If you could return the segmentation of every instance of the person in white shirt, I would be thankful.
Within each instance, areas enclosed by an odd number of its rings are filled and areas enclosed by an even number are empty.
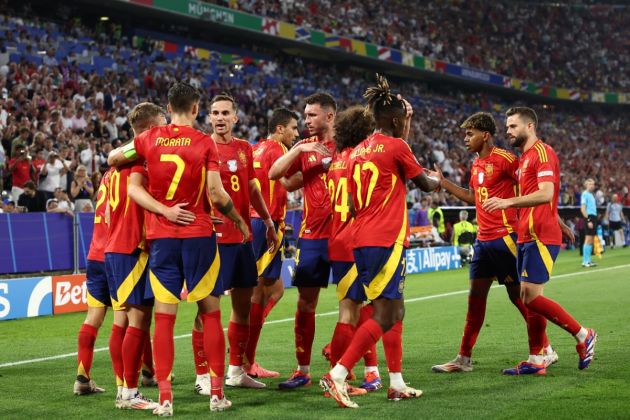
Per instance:
[[[105,164],[107,160],[100,153],[97,149],[96,144],[96,139],[93,138],[89,140],[89,147],[81,152],[80,155],[81,164],[87,168],[87,175],[90,176],[95,172],[99,170],[100,166]]]
[[[60,187],[61,176],[67,174],[68,168],[65,163],[56,152],[51,152],[46,163],[42,168],[40,174],[40,180],[38,189],[43,192],[44,192],[47,198],[53,198],[55,190]]]
[[[623,212],[623,207],[620,202],[618,194],[613,194],[612,198],[612,202],[608,204],[604,217],[604,221],[609,226],[611,237],[611,248],[618,247],[626,247],[624,233],[623,225],[627,223],[627,220]]]

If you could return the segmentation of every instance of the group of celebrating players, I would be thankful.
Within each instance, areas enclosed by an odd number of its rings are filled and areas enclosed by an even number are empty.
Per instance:
[[[464,122],[466,148],[479,155],[471,170],[470,190],[457,186],[444,177],[437,166],[434,171],[422,169],[407,143],[413,111],[408,101],[392,93],[386,79],[377,75],[377,85],[366,90],[367,106],[356,105],[338,113],[334,98],[319,92],[305,99],[304,120],[311,137],[297,142],[299,116],[286,108],[275,109],[269,120],[269,138],[254,146],[231,135],[237,120],[237,102],[228,94],[215,95],[210,104],[211,136],[194,129],[201,97],[197,89],[184,82],[174,84],[168,92],[169,125],[165,110],[152,103],[139,103],[128,116],[136,138],[109,155],[110,168],[99,187],[87,273],[88,313],[78,338],[78,370],[73,392],[78,395],[104,391],[90,377],[95,339],[109,305],[115,310],[109,348],[118,389],[115,402],[117,408],[152,410],[158,416],[173,416],[172,370],[174,361],[174,327],[178,304],[184,298],[199,305],[192,331],[193,354],[197,376],[195,391],[210,396],[210,411],[223,411],[231,406],[222,386],[265,388],[260,379],[280,376],[255,362],[256,348],[265,318],[283,294],[281,248],[288,191],[304,188],[304,213],[298,241],[293,284],[299,290],[294,332],[297,367],[290,378],[278,384],[281,390],[311,385],[310,361],[315,333],[315,314],[321,288],[327,287],[331,272],[339,301],[339,317],[330,344],[323,350],[332,368],[319,382],[326,395],[343,407],[359,407],[350,397],[381,389],[375,345],[382,336],[390,382],[386,398],[393,400],[421,397],[422,391],[407,386],[402,377],[403,294],[409,231],[406,198],[408,180],[427,193],[441,188],[476,206],[479,230],[470,271],[470,290],[465,327],[459,353],[453,361],[432,367],[435,372],[471,372],[471,353],[484,319],[488,290],[496,277],[527,322],[530,358],[503,372],[508,375],[541,374],[558,359],[545,334],[548,319],[576,337],[580,370],[588,367],[593,357],[597,334],[574,320],[559,304],[542,295],[561,245],[562,233],[573,236],[557,215],[560,166],[554,150],[536,137],[537,117],[533,110],[521,106],[507,111],[507,136],[511,145],[523,151],[521,158],[492,144],[497,129],[490,113],[475,113]],[[225,340],[220,314],[220,297],[229,291],[232,307],[228,328],[229,364],[225,375]],[[137,391],[140,375],[144,386],[158,385],[159,401],[155,403]],[[352,369],[363,358],[366,366],[360,388],[347,384],[354,376]],[[153,346],[149,333],[154,311]]]

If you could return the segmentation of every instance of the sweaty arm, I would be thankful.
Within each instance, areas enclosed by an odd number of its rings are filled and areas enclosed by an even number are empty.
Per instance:
[[[107,161],[109,166],[119,167],[127,163],[135,161],[137,158],[136,149],[135,151],[133,139],[119,147],[111,151],[108,156]]]
[[[436,178],[432,178],[428,176],[424,171],[410,180],[419,188],[425,192],[430,192],[434,190],[439,187],[440,183]]]
[[[291,192],[299,189],[303,187],[303,176],[301,172],[297,172],[289,178],[281,177],[279,181],[286,191]]]
[[[294,147],[285,154],[276,160],[270,169],[268,175],[270,179],[274,180],[278,180],[285,176],[287,172],[296,159],[299,157],[302,152],[300,145],[297,145]]]
[[[187,203],[178,203],[171,207],[166,206],[155,199],[145,188],[143,184],[143,175],[139,173],[131,173],[128,189],[129,196],[144,209],[163,216],[172,222],[184,225],[188,225],[195,220],[195,214],[182,208],[189,204]]]
[[[245,242],[249,237],[249,230],[242,217],[234,207],[233,203],[230,197],[223,187],[219,171],[207,171],[207,193],[213,205],[224,215],[235,223],[243,235]]]
[[[474,192],[469,189],[462,188],[451,181],[447,179],[444,179],[440,181],[440,186],[453,195],[459,199],[468,203],[468,204],[475,205],[475,196]]]
[[[483,208],[488,211],[492,211],[504,209],[512,207],[516,208],[533,207],[541,204],[548,203],[553,199],[554,190],[554,186],[553,182],[542,182],[538,184],[539,189],[535,192],[524,196],[515,197],[507,199],[503,199],[496,197],[492,197],[485,201],[483,205]]]

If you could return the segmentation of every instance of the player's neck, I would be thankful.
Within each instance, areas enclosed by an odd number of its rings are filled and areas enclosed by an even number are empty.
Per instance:
[[[212,138],[217,142],[223,144],[229,144],[233,139],[232,132],[221,135],[216,133],[212,133]]]
[[[491,154],[493,149],[494,149],[494,145],[492,144],[484,143],[484,145],[482,149],[478,154],[480,159],[483,159],[487,157]]]
[[[395,137],[393,131],[394,130],[390,128],[380,127],[375,129],[374,133],[379,133],[383,135],[391,137]]]
[[[192,120],[186,116],[177,114],[172,114],[171,120],[171,124],[173,125],[184,126],[191,126],[192,128],[193,122],[195,120]]]
[[[315,134],[316,138],[317,136],[318,141],[323,142],[328,140],[332,140],[334,136],[333,137],[333,132],[332,128],[327,128],[320,133]]]
[[[529,137],[527,141],[525,143],[522,148],[522,151],[525,152],[527,151],[534,146],[534,145],[538,140],[539,139],[535,136],[531,136],[533,137]]]

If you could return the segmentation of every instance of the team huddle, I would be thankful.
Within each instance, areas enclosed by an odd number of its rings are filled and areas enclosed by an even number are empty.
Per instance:
[[[412,105],[401,96],[392,93],[386,79],[377,75],[377,84],[365,90],[366,105],[357,105],[337,113],[336,100],[326,93],[316,93],[305,99],[304,121],[311,137],[297,142],[299,116],[286,108],[274,109],[269,120],[269,138],[254,146],[232,136],[238,110],[236,101],[226,93],[213,97],[209,110],[213,131],[211,136],[192,128],[199,113],[200,93],[190,84],[177,83],[169,90],[167,111],[152,103],[137,104],[128,117],[136,138],[109,155],[110,168],[99,188],[87,270],[88,314],[79,332],[78,370],[73,392],[78,395],[102,392],[90,376],[95,339],[109,305],[115,311],[109,346],[117,387],[116,408],[150,410],[157,416],[173,416],[174,328],[178,304],[183,299],[197,303],[198,311],[191,333],[196,375],[195,391],[210,396],[210,411],[223,411],[231,406],[223,387],[265,388],[261,379],[280,376],[256,363],[256,349],[265,319],[283,294],[281,250],[288,191],[304,188],[304,212],[298,240],[293,283],[298,292],[294,331],[297,368],[278,388],[288,390],[310,385],[316,309],[321,289],[328,286],[331,273],[339,304],[339,319],[324,353],[332,369],[319,380],[325,395],[342,407],[359,407],[351,398],[382,388],[375,346],[382,337],[390,383],[386,398],[395,401],[422,396],[422,391],[407,386],[402,376],[403,297],[409,232],[406,199],[408,181],[427,193],[441,188],[476,206],[479,230],[470,267],[470,292],[465,326],[459,353],[453,361],[432,367],[435,372],[471,372],[471,353],[484,320],[488,292],[494,279],[505,285],[509,297],[527,322],[530,358],[502,372],[507,375],[542,374],[558,359],[545,334],[548,319],[576,337],[580,370],[590,366],[598,335],[575,320],[560,305],[542,294],[561,246],[562,234],[573,235],[557,216],[560,169],[555,151],[536,137],[537,116],[530,108],[518,107],[507,111],[507,136],[510,144],[523,152],[520,158],[493,145],[496,126],[491,114],[475,113],[464,122],[466,148],[479,155],[471,169],[470,189],[459,187],[444,177],[438,167],[428,171],[419,164],[407,143],[413,115]],[[225,367],[226,346],[219,301],[229,291],[232,307],[228,328],[229,364]],[[144,386],[158,386],[160,401],[154,402],[137,391],[140,378]],[[356,388],[347,382],[355,377],[353,369],[362,358],[365,364],[362,384]],[[153,343],[149,332],[154,313]]]

